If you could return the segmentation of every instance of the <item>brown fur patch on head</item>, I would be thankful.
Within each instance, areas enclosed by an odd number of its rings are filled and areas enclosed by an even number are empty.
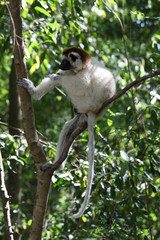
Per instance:
[[[84,64],[85,65],[89,62],[91,58],[89,54],[83,50],[79,48],[75,47],[70,47],[63,50],[63,55],[68,56],[68,55],[70,52],[74,52],[78,53],[81,57],[83,65]]]

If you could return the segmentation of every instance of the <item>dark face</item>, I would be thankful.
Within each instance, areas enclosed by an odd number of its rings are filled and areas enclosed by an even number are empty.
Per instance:
[[[72,68],[71,64],[70,63],[67,59],[63,59],[60,65],[59,69],[64,70],[71,70]]]

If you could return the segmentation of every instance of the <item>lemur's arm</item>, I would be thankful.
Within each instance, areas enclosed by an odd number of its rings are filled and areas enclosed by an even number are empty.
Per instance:
[[[60,78],[59,74],[52,74],[52,75],[43,79],[41,83],[37,86],[35,87],[33,83],[33,82],[28,79],[24,78],[20,79],[17,80],[17,84],[27,89],[30,94],[34,99],[39,100],[49,91],[55,87],[61,85]]]

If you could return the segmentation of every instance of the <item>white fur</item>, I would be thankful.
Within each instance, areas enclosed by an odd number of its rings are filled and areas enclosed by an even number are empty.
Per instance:
[[[70,52],[68,55],[68,59],[70,60],[71,64],[76,71],[78,71],[82,69],[83,67],[83,65],[79,54],[75,52]],[[72,54],[77,57],[76,61],[73,62],[71,57],[69,56]]]
[[[89,163],[88,178],[87,187],[85,195],[85,197],[81,206],[77,214],[72,215],[73,218],[80,218],[83,214],[89,201],[92,185],[94,174],[94,127],[96,119],[96,115],[94,113],[90,112],[88,114],[88,124],[89,140],[88,147],[89,145],[88,157]]]
[[[51,78],[47,77],[49,78],[44,78],[42,82],[35,88],[35,91],[33,97],[34,98],[38,100],[39,100],[50,90],[59,85],[59,83],[58,83],[50,77]]]
[[[115,92],[115,83],[112,75],[111,72],[106,69],[101,65],[98,64],[96,59],[92,59],[91,63],[84,69],[83,69],[75,74],[71,72],[66,75],[61,76],[61,84],[64,88],[68,94],[73,104],[77,109],[79,113],[85,113],[92,112],[97,113],[100,108],[106,99],[110,98]]]
[[[106,99],[110,98],[114,94],[115,90],[115,83],[112,75],[110,71],[109,71],[101,65],[99,63],[94,57],[90,64],[88,64],[86,68],[81,70],[77,72],[69,71],[64,71],[60,70],[58,75],[54,74],[47,78],[44,78],[40,84],[36,88],[30,80],[26,79],[26,81],[30,82],[30,86],[26,85],[21,85],[26,87],[32,96],[34,98],[38,100],[42,98],[48,91],[59,85],[63,86],[71,100],[73,104],[77,109],[79,113],[98,112],[98,111]]]

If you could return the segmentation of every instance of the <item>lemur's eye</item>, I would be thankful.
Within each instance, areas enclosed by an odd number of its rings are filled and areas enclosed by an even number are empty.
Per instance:
[[[71,53],[70,56],[73,62],[75,62],[78,58],[79,57]]]

